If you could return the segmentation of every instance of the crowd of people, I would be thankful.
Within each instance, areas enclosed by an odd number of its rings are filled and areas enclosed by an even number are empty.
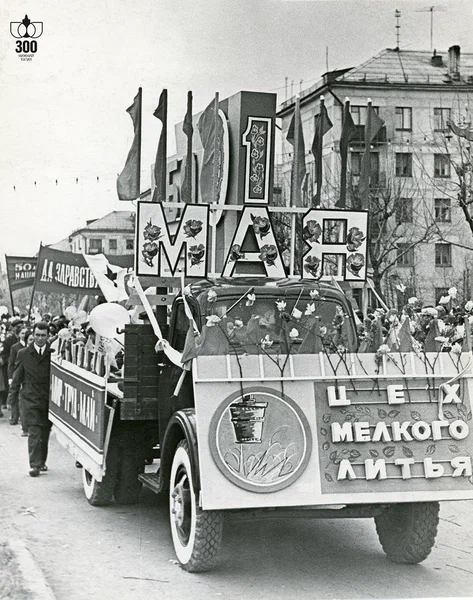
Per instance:
[[[7,313],[0,318],[0,418],[7,418],[9,410],[9,422],[11,426],[21,426],[22,436],[28,437],[29,471],[30,476],[35,477],[48,470],[47,464],[48,444],[51,427],[51,423],[48,416],[50,379],[50,358],[53,351],[57,349],[61,334],[63,338],[71,336],[70,320],[64,315],[54,317],[49,313],[35,316],[33,324],[25,315],[11,316]]]

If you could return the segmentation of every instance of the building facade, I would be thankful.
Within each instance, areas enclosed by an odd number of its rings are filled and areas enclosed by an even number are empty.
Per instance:
[[[87,254],[96,254],[103,253],[108,256],[114,255],[134,254],[135,223],[135,213],[130,211],[114,211],[102,217],[97,219],[87,221],[85,226],[72,232],[68,237],[50,246],[51,248],[66,251],[78,253],[83,252]]]
[[[314,159],[309,151],[314,137],[315,123],[322,96],[333,126],[323,139],[323,163],[324,171],[321,206],[333,206],[339,197],[340,165],[340,139],[345,98],[350,99],[350,111],[358,132],[350,143],[348,166],[348,204],[354,205],[364,149],[364,136],[368,99],[385,123],[371,144],[371,194],[385,199],[388,194],[396,196],[394,210],[389,218],[392,224],[387,230],[386,236],[396,228],[395,224],[405,223],[396,241],[397,249],[389,253],[389,262],[394,263],[383,276],[382,289],[390,303],[397,303],[399,283],[406,286],[406,295],[416,295],[426,303],[435,304],[448,287],[456,286],[465,298],[470,298],[472,291],[471,270],[473,266],[473,253],[465,247],[473,247],[471,232],[458,205],[457,165],[466,158],[460,156],[461,140],[451,132],[447,124],[450,119],[455,123],[469,124],[469,107],[473,98],[473,54],[462,54],[459,46],[453,46],[446,54],[388,49],[357,67],[326,73],[318,83],[301,93],[300,100],[308,175],[308,204],[315,188]],[[294,110],[295,98],[281,104],[278,114],[282,121],[282,192],[288,197],[293,148],[285,139]],[[408,252],[403,253],[403,248],[428,228],[428,235]],[[466,162],[471,163],[467,146]]]

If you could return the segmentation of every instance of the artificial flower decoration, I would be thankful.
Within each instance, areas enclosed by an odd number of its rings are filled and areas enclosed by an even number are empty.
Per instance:
[[[306,309],[304,313],[306,316],[310,316],[315,312],[316,308],[314,303],[308,303],[306,307]]]
[[[213,290],[209,290],[207,297],[208,302],[212,303],[216,301],[217,297],[217,293]]]
[[[210,327],[214,326],[221,321],[220,317],[219,317],[216,315],[211,315],[206,317],[207,322],[205,326]]]
[[[320,295],[318,290],[314,289],[310,290],[309,294],[311,298],[311,299],[315,299],[319,298]]]
[[[282,300],[277,300],[276,303],[277,308],[280,312],[284,311],[287,305],[286,301]]]
[[[456,299],[457,295],[457,288],[455,287],[450,287],[448,291],[448,296],[452,299]]]
[[[256,300],[256,295],[253,293],[248,293],[247,296],[246,306],[252,306]]]
[[[261,345],[262,349],[270,348],[273,344],[273,340],[270,339],[269,334],[268,334],[262,339],[261,340]]]
[[[299,332],[296,328],[292,328],[289,333],[289,337],[293,340],[294,340],[299,337]]]

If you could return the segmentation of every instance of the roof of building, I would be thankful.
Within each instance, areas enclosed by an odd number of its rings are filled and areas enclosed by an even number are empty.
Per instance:
[[[449,86],[468,85],[473,89],[473,53],[462,53],[460,48],[456,46],[459,56],[459,67],[457,76],[451,77],[449,66],[449,52],[437,52],[396,49],[385,49],[358,66],[326,73],[312,86],[300,94],[301,104],[307,97],[318,93],[322,93],[324,88],[331,85],[394,85],[430,85]],[[284,102],[279,111],[284,112],[293,106],[295,101],[294,97]]]
[[[428,51],[421,51],[386,49],[367,61],[343,74],[337,78],[337,82],[356,82],[430,84],[452,84],[452,79],[449,75],[449,60],[448,53],[435,53],[437,58],[433,61],[433,54]],[[459,83],[467,83],[468,76],[473,76],[473,53],[460,53]],[[435,62],[439,62],[439,66],[435,66]]]
[[[133,232],[135,224],[135,213],[131,211],[112,211],[112,212],[98,219],[87,221],[87,225],[74,231],[72,234],[73,236],[80,233],[99,231],[112,231],[116,232],[125,231]]]

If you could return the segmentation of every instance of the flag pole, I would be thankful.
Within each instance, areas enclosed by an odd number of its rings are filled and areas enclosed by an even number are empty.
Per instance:
[[[5,260],[7,272],[7,276],[9,289],[11,303],[12,317],[14,313],[14,311],[13,294],[11,286],[11,282],[9,272],[7,256],[5,253]]]
[[[216,273],[216,237],[217,216],[215,208],[212,215],[212,242],[211,269],[212,275]],[[217,91],[215,97],[214,120],[214,129],[215,133],[214,140],[214,157],[218,156],[218,141],[217,137],[218,125],[219,95]],[[213,166],[212,182],[213,198],[212,197],[214,208],[218,204],[216,195],[217,191],[218,172],[219,166],[216,159],[214,159]]]
[[[341,157],[341,166],[340,189],[340,195],[339,202],[337,205],[341,208],[346,208],[346,197],[347,175],[347,160],[348,156],[347,147],[345,147],[345,142],[343,142],[344,148],[340,147]],[[346,99],[343,112],[342,133],[344,127],[347,123],[348,116],[350,111],[350,102],[348,98]]]
[[[325,128],[324,117],[325,119],[325,104],[323,95],[320,96],[319,121],[318,125],[319,129],[319,135],[317,141],[317,162],[316,166],[317,182],[316,201],[318,206],[320,207],[322,202],[322,188],[323,166],[323,158],[322,154],[323,150],[323,139]]]
[[[187,198],[184,198],[184,202],[193,203],[193,187],[192,182],[193,174],[193,167],[192,163],[193,159],[193,153],[192,144],[193,140],[192,119],[192,109],[193,100],[192,91],[188,91],[187,100],[187,111],[186,116],[190,116],[191,124],[190,122],[191,127],[187,134],[187,148],[186,171],[185,177],[186,181],[186,187],[185,191],[187,194]]]
[[[33,284],[32,294],[28,311],[28,315],[27,319],[29,324],[29,322],[31,317],[31,314],[33,303],[35,291],[37,280],[39,276],[40,257],[41,253],[42,246],[42,242],[41,240],[38,255],[37,268],[36,266],[35,278]]]

